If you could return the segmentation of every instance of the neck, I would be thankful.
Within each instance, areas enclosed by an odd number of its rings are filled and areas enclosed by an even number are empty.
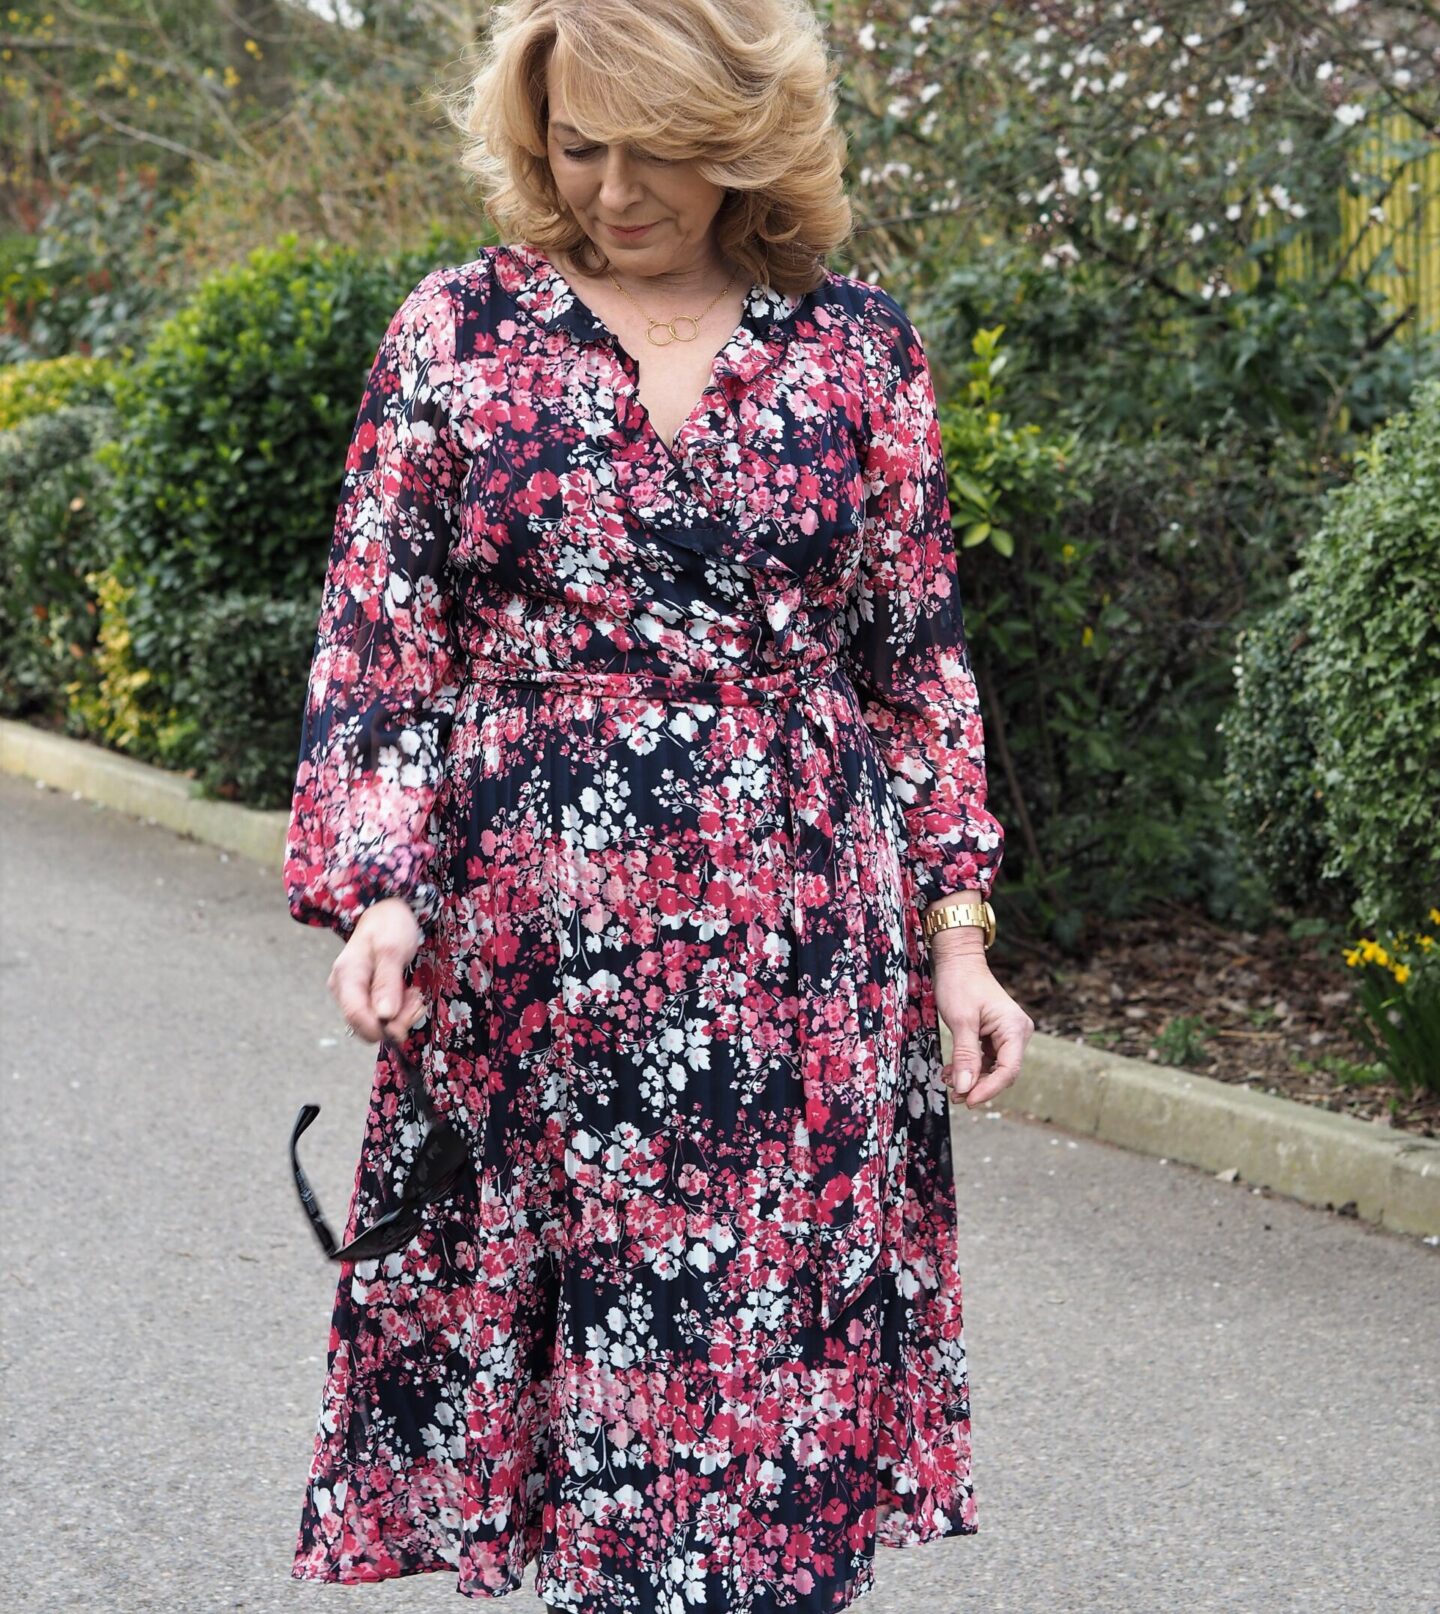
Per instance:
[[[738,274],[738,266],[729,263],[712,247],[696,261],[679,264],[651,273],[641,273],[619,267],[612,257],[608,270],[595,274],[580,271],[580,278],[610,284],[609,276],[626,290],[636,294],[657,291],[690,298],[715,296]]]

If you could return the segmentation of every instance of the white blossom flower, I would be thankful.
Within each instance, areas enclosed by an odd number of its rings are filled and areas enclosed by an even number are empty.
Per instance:
[[[1347,127],[1352,126],[1362,121],[1365,116],[1365,108],[1358,103],[1346,102],[1335,109],[1335,118]]]

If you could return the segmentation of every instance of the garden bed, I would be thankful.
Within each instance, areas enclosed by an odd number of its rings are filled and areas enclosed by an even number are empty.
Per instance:
[[[1354,973],[1345,966],[1339,934],[1296,938],[1280,923],[1258,933],[1226,929],[1199,912],[1176,906],[1159,917],[1109,923],[1104,944],[1083,961],[1028,948],[1008,962],[1003,983],[1043,1032],[1171,1066],[1427,1137],[1440,1136],[1440,1093],[1405,1093],[1378,1072],[1353,1031],[1356,997]]]

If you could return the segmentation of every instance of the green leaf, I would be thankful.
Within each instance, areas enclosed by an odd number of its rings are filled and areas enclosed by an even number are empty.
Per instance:
[[[958,492],[981,511],[988,511],[990,507],[990,493],[971,477],[962,472],[952,472],[950,480]]]

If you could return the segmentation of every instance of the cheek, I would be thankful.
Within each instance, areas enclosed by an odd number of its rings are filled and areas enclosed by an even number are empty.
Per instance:
[[[723,200],[723,190],[692,171],[662,170],[654,171],[652,185],[656,192],[679,212],[689,216],[712,216]]]

